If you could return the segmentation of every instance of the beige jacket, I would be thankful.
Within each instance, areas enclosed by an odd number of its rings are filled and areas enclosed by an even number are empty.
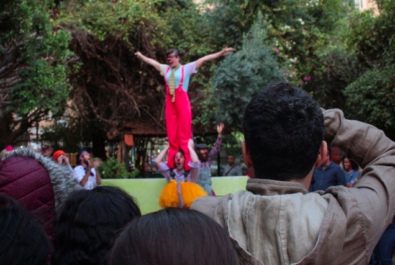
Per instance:
[[[385,136],[383,132],[368,124],[345,119],[341,110],[324,110],[325,126],[325,140],[333,146],[338,146],[355,160],[363,169],[363,178],[352,188],[338,186],[332,187],[321,193],[308,193],[304,186],[297,183],[258,179],[250,179],[247,184],[247,191],[239,191],[221,198],[205,197],[197,199],[191,208],[202,212],[213,218],[228,231],[238,252],[240,264],[262,264],[266,265],[283,264],[331,264],[368,264],[371,255],[376,244],[395,214],[395,144]]]

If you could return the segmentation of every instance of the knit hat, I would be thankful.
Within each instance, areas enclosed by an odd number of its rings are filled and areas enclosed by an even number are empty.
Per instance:
[[[56,161],[57,161],[58,157],[61,155],[65,155],[66,157],[66,153],[64,151],[60,150],[59,150],[55,152],[53,156],[53,160]]]

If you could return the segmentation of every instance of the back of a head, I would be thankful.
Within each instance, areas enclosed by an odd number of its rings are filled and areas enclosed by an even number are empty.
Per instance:
[[[237,265],[237,255],[227,231],[213,220],[203,214],[193,210],[174,208],[168,208],[163,210],[140,217],[127,226],[115,243],[109,258],[109,265],[127,264],[142,265],[148,265],[152,264],[161,265],[171,265],[175,264],[192,265]]]
[[[131,196],[118,188],[114,187],[99,186],[91,190],[79,190],[74,192],[69,198],[63,206],[57,222],[55,226],[55,251],[52,259],[52,263],[58,265],[72,264],[75,265],[82,264],[86,265],[93,264],[97,265],[106,264],[106,256],[116,235],[116,232],[126,226],[130,221],[136,217],[141,216],[140,210]]]
[[[27,265],[45,265],[50,251],[50,242],[43,227],[34,219],[20,203],[9,197],[4,195],[0,195],[0,264]]]
[[[256,177],[260,178],[286,181],[292,179],[304,179],[312,169],[317,159],[322,141],[323,141],[324,127],[323,115],[321,109],[308,93],[301,89],[294,87],[287,83],[277,83],[269,86],[252,99],[245,111],[243,125],[245,140],[250,153]]]

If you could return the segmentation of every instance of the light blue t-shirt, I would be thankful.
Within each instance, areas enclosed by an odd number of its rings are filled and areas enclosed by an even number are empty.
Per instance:
[[[191,75],[197,73],[196,66],[196,62],[192,62],[185,65],[184,66],[184,73],[183,90],[187,92]],[[175,88],[178,88],[179,86],[182,74],[182,66],[176,70],[175,75]],[[164,76],[169,66],[161,63],[160,68],[160,74]],[[171,68],[166,76],[166,80],[168,84],[169,82],[170,76],[173,70]]]

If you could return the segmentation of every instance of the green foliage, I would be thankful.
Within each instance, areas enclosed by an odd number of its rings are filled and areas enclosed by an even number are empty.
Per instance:
[[[5,128],[0,129],[0,135],[4,138],[13,139],[23,133],[35,122],[40,121],[49,111],[54,115],[62,115],[68,96],[68,92],[71,88],[67,80],[67,74],[68,68],[66,64],[73,54],[68,48],[68,44],[71,39],[70,34],[61,29],[54,30],[51,20],[50,10],[53,6],[53,0],[36,1],[32,0],[17,0],[13,1],[5,0],[0,5],[0,55],[3,60],[0,63],[0,83],[8,94],[6,108],[3,109],[3,115],[10,113],[19,115],[21,119],[15,120]]]
[[[111,179],[118,178],[116,179],[123,178],[125,179],[130,178],[134,178],[139,174],[138,169],[136,169],[132,172],[127,172],[125,167],[125,163],[123,163],[119,164],[118,160],[115,158],[111,158],[109,159],[108,159],[104,162],[102,162],[100,167],[99,168],[99,172],[101,177],[105,179]]]
[[[257,22],[252,28],[250,32],[244,37],[241,49],[227,56],[219,65],[215,70],[210,84],[212,96],[210,104],[216,105],[215,114],[215,120],[225,123],[227,126],[241,131],[242,127],[242,119],[245,107],[253,96],[270,84],[282,81],[285,81],[285,76],[280,70],[277,60],[277,56],[274,50],[274,44],[268,40],[266,29],[267,23]]]
[[[395,68],[384,68],[380,69],[374,68],[368,71],[357,80],[351,84],[346,88],[345,93],[349,101],[349,107],[352,112],[357,118],[362,119],[371,124],[374,124],[379,127],[394,130],[395,126]]]
[[[70,126],[67,122],[58,122],[53,125],[48,127],[44,127],[42,134],[40,138],[43,142],[54,148],[54,150],[62,150],[68,153],[74,153],[79,151],[80,142],[84,139],[81,139],[80,135],[73,125]]]
[[[347,40],[349,47],[354,50],[359,59],[359,63],[363,65],[368,70],[350,82],[344,92],[346,96],[349,109],[353,117],[367,122],[385,130],[390,137],[395,138],[395,104],[394,100],[395,90],[395,38],[393,34],[395,30],[395,0],[389,0],[380,2],[380,15],[373,16],[373,10],[354,14],[351,20],[349,34]]]

